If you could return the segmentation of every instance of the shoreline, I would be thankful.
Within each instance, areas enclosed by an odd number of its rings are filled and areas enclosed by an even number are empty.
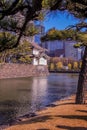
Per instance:
[[[75,95],[76,94],[72,94],[72,95],[62,98],[49,104],[45,106],[39,110],[38,110],[34,113],[28,113],[24,115],[17,117],[19,118],[13,119],[14,120],[8,123],[9,124],[4,124],[0,125],[0,130],[3,130],[15,125],[19,123],[23,120],[29,119],[34,117],[38,116],[37,113],[39,114],[39,112],[44,111],[46,109],[53,107],[55,107],[57,103],[61,102],[62,101],[68,100],[70,97]]]
[[[49,73],[71,73],[74,74],[72,73],[78,74],[81,72],[79,71],[49,71]]]
[[[87,122],[86,124],[87,118],[87,101],[86,104],[82,105],[77,105],[73,102],[75,102],[75,95],[76,94],[72,95],[71,96],[60,100],[52,103],[51,105],[39,111],[37,111],[35,116],[26,118],[22,118],[20,122],[19,120],[19,123],[13,125],[8,127],[9,128],[5,128],[5,130],[43,130],[41,129],[46,130],[64,130],[63,126],[64,128],[65,126],[65,130],[69,130],[68,127],[72,129],[73,128],[75,127],[75,130],[86,130],[87,128]],[[59,128],[55,127],[55,125],[57,126],[58,123],[58,127]],[[82,120],[81,118],[82,115]],[[77,123],[74,122],[76,121]],[[71,126],[66,126],[69,125]],[[82,112],[83,110],[83,114]],[[73,114],[74,112],[74,116]],[[72,118],[72,122],[71,120]],[[66,117],[63,117],[64,116]],[[79,129],[76,129],[77,128]]]

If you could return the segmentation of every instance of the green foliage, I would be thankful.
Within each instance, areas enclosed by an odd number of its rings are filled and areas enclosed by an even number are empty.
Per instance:
[[[12,48],[12,46],[16,43],[17,39],[17,36],[14,35],[8,32],[0,32],[0,48],[1,52],[4,48]]]
[[[78,34],[78,40],[82,42],[81,43],[85,46],[87,46],[87,33],[82,33]]]
[[[45,17],[45,12],[41,11],[43,12],[40,12],[37,18],[39,21],[43,21]]]
[[[43,16],[42,9],[44,10],[45,8],[48,12],[48,10],[54,10],[58,9],[59,10],[64,9],[62,10],[67,10],[71,13],[72,13],[77,17],[82,18],[86,18],[87,16],[87,2],[85,0],[81,1],[77,0],[76,1],[68,0],[27,0],[29,1],[23,0],[15,0],[17,1],[11,0],[0,0],[0,8],[1,14],[0,12],[0,17],[2,20],[2,21],[0,20],[0,27],[8,30],[10,27],[10,31],[12,28],[13,30],[18,32],[19,31],[20,35],[19,40],[20,42],[20,38],[23,34],[27,35],[31,35],[31,36],[36,34],[37,32],[33,27],[27,28],[26,27],[26,26],[30,20],[38,19],[43,20]],[[45,35],[45,36],[41,38],[43,40],[41,41],[48,40],[54,40],[58,39],[60,40],[70,38],[75,39],[74,31],[62,31],[60,32],[52,30],[54,31],[53,35],[49,35],[49,33]],[[10,18],[14,17],[15,13],[16,14],[20,12],[24,17],[24,20],[26,19],[26,24],[25,26],[24,24],[24,29],[22,30],[21,29],[24,23],[25,23],[23,20],[23,23],[20,29],[16,27],[20,27],[18,26],[17,25],[17,21],[14,21],[12,18],[11,21]],[[83,39],[84,39],[81,35],[81,43],[83,41],[84,43],[82,44],[87,45],[86,40],[82,40]],[[7,20],[7,16],[9,19],[9,20]],[[28,30],[26,30],[25,29],[25,28],[28,29]],[[24,30],[26,31],[24,32],[22,31]],[[5,47],[5,49],[9,49],[7,48]],[[16,45],[19,44],[18,42]],[[18,21],[20,21],[19,19]]]
[[[87,33],[83,32],[78,32],[78,33],[74,30],[60,30],[60,31],[55,29],[55,28],[51,29],[47,32],[47,34],[42,37],[41,38],[42,41],[47,41],[51,40],[49,41],[56,40],[66,40],[70,38],[71,39],[77,41],[77,42],[74,46],[75,48],[84,47],[82,46],[87,46]]]
[[[70,62],[68,65],[68,69],[71,70],[72,68],[72,64]]]
[[[54,63],[50,63],[50,70],[54,70],[55,68],[55,64]]]
[[[74,44],[75,49],[76,48],[79,48],[83,46],[83,44],[79,42],[79,43]]]
[[[54,57],[50,59],[49,68],[49,70],[55,71],[56,70],[64,70],[62,71],[66,70],[70,70],[75,71],[80,70],[82,65],[82,61],[76,61],[72,59],[68,58],[67,58]]]
[[[22,56],[19,58],[19,62],[22,63],[31,63],[32,61],[31,57],[28,55],[24,55],[26,56]]]
[[[26,41],[25,40],[23,44],[18,46],[17,48],[13,48],[2,52],[0,54],[0,59],[2,59],[2,62],[6,62],[6,60],[10,58],[10,62],[17,63],[31,63],[32,61],[31,55],[32,53],[32,49],[31,44]]]
[[[82,33],[84,32],[80,33],[79,33],[77,37],[77,41],[80,41],[78,43],[74,45],[75,48],[84,47],[82,46],[87,46],[87,33]]]
[[[9,18],[8,17],[4,18],[4,19],[0,21],[0,28],[3,28],[5,30],[11,31],[9,30],[13,31],[17,31],[17,27],[18,21],[16,21],[16,20],[11,18],[10,16]]]
[[[0,0],[1,6],[2,4],[3,9],[7,9],[10,8],[13,3],[14,2],[16,1],[10,0]],[[23,3],[23,0],[19,0],[17,3],[17,5],[16,3],[14,8],[16,8]]]
[[[26,28],[25,32],[24,30],[24,35],[29,36],[33,36],[38,33],[38,29],[33,25],[28,25]]]
[[[63,63],[62,62],[58,62],[56,65],[56,68],[59,70],[63,69]]]
[[[82,61],[80,61],[79,64],[79,69],[81,69],[82,65]]]
[[[46,35],[41,38],[42,41],[55,40],[64,40],[70,38],[74,40],[75,40],[75,36],[74,38],[76,31],[74,30],[65,30],[59,31],[61,30],[57,30],[54,28],[52,29],[50,29],[47,33]]]
[[[78,62],[74,62],[73,64],[73,68],[74,70],[78,70],[79,69],[78,64]]]
[[[87,1],[85,0],[78,1],[80,0],[78,0],[74,1],[76,0],[71,1],[73,0],[68,0],[67,5],[67,10],[69,10],[69,12],[75,14],[73,15],[79,18],[86,18],[87,16],[87,11],[86,13],[87,7]]]
[[[42,3],[42,7],[46,9],[49,9],[50,8],[55,4],[56,0],[43,0]]]

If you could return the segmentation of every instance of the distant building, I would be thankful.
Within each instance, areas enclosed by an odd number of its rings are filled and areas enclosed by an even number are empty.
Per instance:
[[[48,50],[48,55],[52,57],[64,57],[65,55],[65,46],[64,41],[58,40],[54,40],[56,41],[46,41],[41,43],[43,44],[41,44],[43,48],[49,49]]]
[[[68,40],[67,41],[61,40],[55,40],[53,41],[48,41],[42,42],[41,46],[44,48],[48,49],[48,50],[47,54],[52,57],[64,57],[71,58],[75,60],[80,60],[82,57],[82,49],[78,48],[79,49],[75,48],[74,47],[74,43],[75,45],[76,41]]]
[[[82,50],[79,48],[74,48],[74,44],[76,44],[76,41],[68,40],[66,41],[65,42],[65,57],[74,59],[75,60],[80,60],[81,58],[81,54]]]
[[[45,50],[46,52],[47,50],[41,47],[37,44],[35,43],[31,43],[33,49],[32,50],[33,56],[33,60],[32,64],[35,65],[47,65],[47,63],[49,59],[49,57],[45,54]]]

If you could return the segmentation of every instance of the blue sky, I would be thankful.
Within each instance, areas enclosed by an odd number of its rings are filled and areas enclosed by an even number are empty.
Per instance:
[[[79,22],[79,20],[75,18],[71,15],[70,16],[67,12],[65,13],[61,12],[63,13],[59,12],[55,12],[51,14],[47,17],[46,18],[44,22],[43,23],[44,27],[45,25],[45,31],[49,30],[49,29],[54,27],[59,30],[62,30],[66,28],[67,26],[72,25],[73,25]]]

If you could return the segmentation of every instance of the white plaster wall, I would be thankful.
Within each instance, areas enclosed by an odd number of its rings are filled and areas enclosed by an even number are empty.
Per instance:
[[[47,60],[45,58],[41,57],[39,60],[39,65],[47,65]]]
[[[33,58],[33,65],[38,65],[38,60],[35,58]]]
[[[38,55],[39,54],[39,50],[35,49],[33,49],[33,53],[34,55]]]

